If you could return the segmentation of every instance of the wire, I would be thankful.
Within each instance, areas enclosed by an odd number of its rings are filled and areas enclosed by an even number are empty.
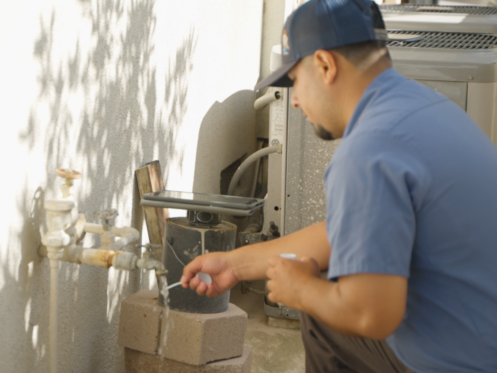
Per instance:
[[[169,243],[169,241],[168,243],[166,239],[167,246],[168,245],[176,258],[183,266],[184,267],[186,266],[179,258],[174,249]]]

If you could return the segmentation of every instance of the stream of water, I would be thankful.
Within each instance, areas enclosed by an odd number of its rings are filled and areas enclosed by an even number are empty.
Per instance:
[[[169,292],[167,288],[168,286],[166,275],[156,276],[160,294],[161,294],[164,300],[164,311],[162,315],[161,329],[160,334],[160,339],[158,349],[158,354],[161,358],[161,362],[158,368],[158,373],[163,372],[164,358],[162,354],[162,347],[166,345],[167,340],[168,332],[174,327],[173,322],[169,317],[169,305],[168,307],[169,299]]]

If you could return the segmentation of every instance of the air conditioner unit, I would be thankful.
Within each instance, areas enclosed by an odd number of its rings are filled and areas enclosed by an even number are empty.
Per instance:
[[[497,7],[481,6],[450,6],[428,5],[404,4],[381,4],[380,9],[387,29],[392,30],[434,31],[451,32],[480,33],[486,33],[497,34]]]
[[[494,143],[497,144],[497,115],[496,111],[497,93],[497,36],[486,34],[408,31],[389,31],[393,38],[398,37],[404,41],[389,41],[388,46],[395,68],[406,77],[416,80],[445,95],[468,113]],[[318,138],[300,110],[292,108],[290,101],[291,89],[273,87],[269,89],[280,91],[281,98],[270,105],[270,124],[269,143],[274,144],[284,144],[282,155],[277,154],[269,155],[268,190],[265,206],[265,226],[264,231],[269,233],[269,223],[273,222],[278,228],[281,235],[287,235],[319,221],[324,220],[326,215],[324,184],[324,171],[340,141],[325,141]],[[298,311],[287,308],[271,305],[266,302],[264,306],[267,315],[275,317],[294,318],[298,317]]]

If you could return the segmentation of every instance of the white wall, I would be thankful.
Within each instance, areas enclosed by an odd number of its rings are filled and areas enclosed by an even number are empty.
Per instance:
[[[142,217],[134,184],[134,170],[144,162],[160,158],[167,189],[188,190],[219,192],[219,171],[253,149],[256,132],[255,114],[251,108],[256,94],[252,90],[259,76],[262,20],[262,0],[183,0],[17,0],[0,2],[0,42],[1,164],[4,177],[0,186],[2,201],[0,232],[0,359],[2,372],[45,372],[48,368],[48,325],[49,269],[47,260],[36,255],[44,228],[43,201],[58,195],[55,167],[71,167],[81,172],[84,178],[75,186],[80,208],[92,221],[94,211],[115,206],[121,213],[115,224],[141,227]],[[116,343],[120,302],[141,287],[149,286],[148,276],[63,263],[59,275],[59,371],[64,372],[120,372],[124,370],[122,349]],[[88,236],[84,245],[96,243]]]

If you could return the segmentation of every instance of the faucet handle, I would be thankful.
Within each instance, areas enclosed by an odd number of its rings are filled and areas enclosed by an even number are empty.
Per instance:
[[[119,214],[117,210],[115,209],[107,209],[109,210],[104,210],[98,211],[94,213],[94,218],[99,220],[103,220],[104,231],[105,230],[110,230],[110,229],[112,225],[110,221],[116,218]]]
[[[162,245],[156,245],[148,243],[146,244],[136,244],[135,247],[138,248],[144,247],[147,251],[148,253],[152,254],[152,248],[158,249],[162,248]]]
[[[73,180],[82,178],[81,177],[81,173],[77,171],[70,169],[61,168],[57,168],[55,171],[56,175],[64,179],[65,179],[65,183],[60,186],[60,189],[64,198],[73,198],[72,194],[71,193],[71,189],[73,185]]]
[[[61,168],[57,168],[55,171],[56,175],[62,178],[67,179],[80,179],[82,174],[77,171],[70,169]]]

